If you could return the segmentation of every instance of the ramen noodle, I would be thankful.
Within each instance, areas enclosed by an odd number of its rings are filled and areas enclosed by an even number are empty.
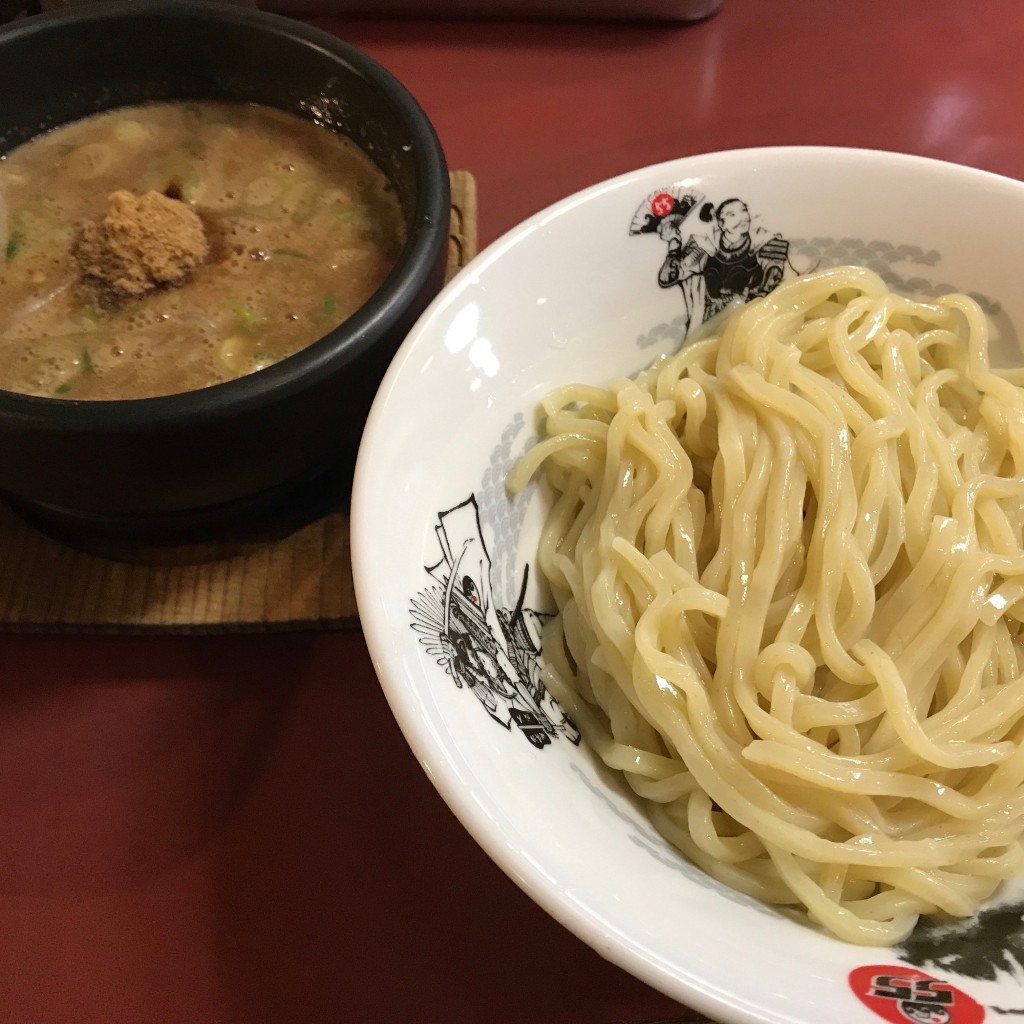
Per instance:
[[[568,385],[544,400],[545,434],[510,474],[509,489],[520,490],[542,465],[553,496],[536,559],[559,610],[544,630],[545,681],[605,764],[622,772],[665,838],[716,879],[768,903],[794,908],[845,941],[886,945],[907,936],[921,914],[968,916],[1021,866],[1024,805],[1024,478],[1024,376],[989,366],[987,323],[977,303],[962,294],[922,303],[891,293],[874,272],[848,266],[802,277],[729,315],[716,332],[608,387]]]

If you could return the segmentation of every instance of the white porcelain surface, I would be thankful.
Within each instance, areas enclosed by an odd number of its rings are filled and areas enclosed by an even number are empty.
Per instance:
[[[848,977],[856,968],[877,964],[913,979],[915,973],[896,951],[848,946],[712,882],[662,841],[617,783],[571,735],[556,731],[544,748],[533,747],[522,730],[488,714],[479,687],[459,686],[442,665],[430,596],[444,593],[426,569],[441,558],[438,515],[474,495],[491,566],[483,604],[510,611],[516,606],[524,565],[531,563],[542,509],[535,488],[510,503],[502,486],[503,475],[533,434],[536,403],[551,387],[574,379],[596,383],[639,369],[661,349],[677,347],[686,306],[680,288],[657,285],[667,242],[656,233],[630,234],[630,224],[646,197],[673,186],[704,196],[682,222],[681,231],[712,232],[699,210],[735,197],[747,204],[755,242],[777,233],[788,243],[787,274],[840,263],[866,263],[882,271],[894,287],[922,295],[957,290],[975,293],[991,311],[999,334],[997,363],[1021,359],[1015,325],[1024,325],[1024,184],[962,168],[893,154],[813,148],[777,148],[695,156],[651,167],[599,184],[536,215],[483,252],[441,294],[407,338],[379,392],[362,441],[352,506],[353,568],[363,630],[387,698],[413,750],[445,800],[491,857],[542,906],[602,954],[662,991],[723,1021],[822,1024],[904,1020],[896,1000],[878,996],[870,1007],[854,994]],[[952,1024],[978,1024],[971,997],[995,1020],[1024,1011],[1024,973],[1007,961],[991,981],[933,964],[917,968],[956,987]],[[543,598],[530,584],[524,606],[543,611]]]

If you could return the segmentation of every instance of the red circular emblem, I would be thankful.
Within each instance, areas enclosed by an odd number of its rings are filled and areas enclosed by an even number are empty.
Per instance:
[[[669,193],[659,193],[653,196],[650,202],[650,206],[653,213],[659,217],[663,217],[672,212],[675,206],[675,200]]]
[[[892,1024],[983,1024],[986,1009],[972,998],[952,985],[905,965],[872,965],[857,968],[849,974],[849,983],[854,993],[864,1004],[881,1018]]]

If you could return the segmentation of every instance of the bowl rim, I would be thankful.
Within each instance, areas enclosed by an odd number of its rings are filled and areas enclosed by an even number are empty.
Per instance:
[[[370,539],[377,524],[369,494],[375,482],[379,485],[379,464],[372,466],[370,450],[386,428],[391,394],[415,352],[422,348],[428,324],[455,302],[477,277],[530,234],[567,210],[640,177],[655,179],[692,162],[839,159],[871,162],[879,167],[914,168],[952,180],[973,180],[976,187],[992,186],[1016,192],[1024,205],[1024,180],[943,159],[878,148],[818,145],[779,145],[702,151],[639,166],[584,187],[541,208],[492,241],[441,290],[406,336],[382,381],[364,427],[353,482],[350,523],[351,564],[361,628],[382,691],[410,749],[451,812],[491,860],[536,904],[601,956],[657,990],[699,1012],[745,1024],[797,1020],[705,983],[700,972],[680,963],[670,965],[644,954],[638,945],[612,933],[593,913],[553,885],[537,862],[511,840],[515,837],[488,815],[458,774],[459,749],[448,746],[419,712],[418,684],[404,674],[398,651],[418,642],[411,629],[405,644],[399,644],[394,623],[397,607],[378,598],[373,581],[379,576]]]
[[[86,400],[28,395],[0,389],[0,417],[15,417],[22,426],[92,432],[119,432],[139,425],[172,428],[185,422],[194,426],[248,412],[270,400],[279,401],[356,360],[402,320],[410,303],[431,278],[449,233],[450,183],[444,150],[432,122],[415,97],[396,76],[363,50],[331,33],[283,15],[215,0],[103,0],[81,6],[42,13],[0,28],[0,62],[6,46],[82,24],[111,23],[113,32],[119,23],[175,20],[259,28],[291,45],[330,56],[384,95],[410,137],[418,192],[405,245],[394,267],[372,296],[347,320],[297,353],[256,373],[191,391],[152,397],[103,400]]]

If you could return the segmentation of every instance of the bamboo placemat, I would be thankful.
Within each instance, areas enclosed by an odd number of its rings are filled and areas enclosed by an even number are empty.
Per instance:
[[[141,564],[101,557],[66,546],[40,533],[0,502],[0,632],[238,632],[313,628],[328,629],[354,628],[358,625],[349,551],[349,521],[346,509],[336,510],[279,540],[238,545],[230,556],[220,556],[211,548],[170,549],[158,564]],[[448,278],[472,258],[476,251],[476,190],[474,176],[466,171],[451,172],[452,200]]]

